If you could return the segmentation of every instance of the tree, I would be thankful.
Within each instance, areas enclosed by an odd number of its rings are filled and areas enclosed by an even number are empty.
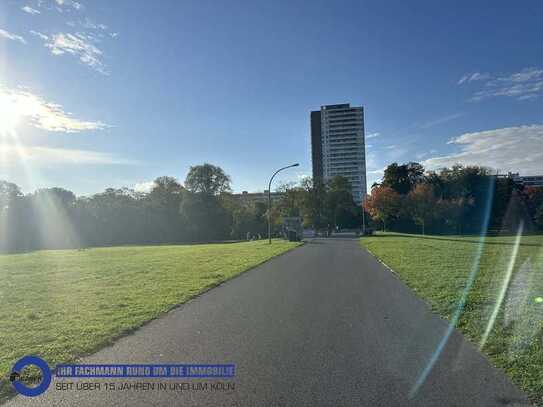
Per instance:
[[[327,185],[326,203],[325,205],[328,223],[334,227],[345,228],[356,226],[359,223],[360,219],[356,219],[357,213],[351,190],[351,184],[347,178],[340,176],[336,176],[331,178]]]
[[[461,226],[462,224],[461,219],[463,210],[466,205],[471,205],[471,201],[465,198],[454,198],[450,199],[438,199],[436,203],[436,217],[440,220],[443,227],[448,231],[453,231],[461,235]]]
[[[296,217],[301,216],[301,209],[302,209],[305,191],[301,188],[292,184],[286,184],[281,186],[280,186],[278,190],[283,193],[279,201],[276,205],[280,215],[283,217]]]
[[[231,185],[230,187],[231,179],[220,167],[205,163],[203,165],[191,166],[188,174],[185,180],[185,188],[194,193],[203,193],[209,195],[217,195],[222,193],[231,191]]]
[[[541,206],[537,209],[534,220],[539,230],[543,230],[543,204],[541,204]]]
[[[310,177],[305,177],[300,183],[300,188],[304,191],[301,206],[302,215],[304,219],[305,226],[312,227],[317,230],[325,228],[328,223],[326,215],[326,210],[325,205],[327,190],[326,186],[321,178],[314,179]]]
[[[32,213],[35,229],[35,238],[39,240],[35,243],[38,247],[51,248],[80,247],[81,238],[74,220],[76,196],[73,192],[60,188],[47,188],[38,190],[30,197],[31,201]]]
[[[79,227],[87,245],[108,245],[138,243],[163,242],[169,240],[168,229],[162,229],[160,222],[148,222],[144,196],[128,188],[107,188],[104,192],[96,194],[88,198],[81,198],[77,200],[76,207],[78,211]],[[153,229],[159,229],[160,235],[165,240],[158,240],[159,236]]]
[[[543,187],[532,187],[524,187],[522,191],[521,196],[525,204],[527,209],[535,224],[538,225],[536,220],[538,211],[543,205]]]
[[[180,212],[188,229],[188,237],[190,241],[215,241],[229,238],[231,232],[232,218],[232,213],[227,210],[224,200],[218,196],[201,192],[195,193],[188,191],[184,191],[181,203]]]
[[[73,206],[76,200],[76,196],[72,191],[66,190],[62,188],[55,187],[51,188],[38,189],[34,194],[34,199],[37,201],[45,201],[58,207],[68,208]]]
[[[174,177],[165,176],[161,176],[154,180],[152,189],[148,196],[151,199],[163,205],[168,206],[172,201],[176,201],[180,200],[180,196],[183,188],[179,183]]]
[[[407,165],[408,181],[409,179],[410,189],[414,188],[418,183],[425,181],[425,177],[424,173],[425,171],[424,166],[419,163],[415,162],[409,162]]]
[[[232,214],[232,230],[231,234],[233,239],[246,239],[248,233],[252,236],[265,236],[267,229],[267,217],[266,219],[267,208],[266,204],[259,202],[254,202],[247,205],[237,205],[233,207]]]
[[[147,236],[154,241],[167,242],[178,241],[184,239],[184,226],[180,212],[180,206],[183,194],[183,188],[175,178],[167,176],[162,176],[155,179],[150,193],[143,197],[144,210],[143,211],[142,227],[146,230]]]
[[[23,195],[20,189],[16,184],[1,180],[0,179],[0,211],[9,207],[14,201],[23,196]]]
[[[5,181],[0,181],[0,251],[5,251],[16,250],[30,247],[26,241],[32,234],[32,230],[30,230],[32,223],[24,204],[25,203],[23,195],[19,187],[15,184]]]
[[[372,217],[375,220],[381,221],[383,224],[383,230],[386,230],[386,224],[393,219],[399,216],[401,205],[401,197],[399,193],[390,187],[380,186],[372,189],[371,194],[364,202],[364,208]]]
[[[422,234],[425,235],[425,225],[434,218],[436,214],[436,203],[437,201],[434,195],[433,188],[428,184],[418,183],[413,190],[411,190],[407,196],[407,209],[414,221],[422,227]]]
[[[418,183],[424,179],[424,168],[420,163],[411,162],[406,164],[400,165],[396,163],[391,164],[385,169],[382,183],[380,184],[383,186],[392,188],[397,192],[402,195],[408,194],[414,187]]]

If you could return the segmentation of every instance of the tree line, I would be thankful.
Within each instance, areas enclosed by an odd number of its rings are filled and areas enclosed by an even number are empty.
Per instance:
[[[426,172],[422,164],[411,162],[401,165],[394,163],[386,168],[381,182],[373,185],[370,196],[365,200],[364,207],[371,217],[375,225],[387,230],[406,232],[470,234],[485,232],[515,232],[522,221],[524,231],[543,230],[543,188],[524,187],[515,183],[508,177],[499,177],[483,167],[457,165],[437,171]]]
[[[103,192],[88,196],[77,197],[73,192],[62,188],[45,188],[24,195],[18,185],[5,181],[0,181],[0,251],[9,252],[63,248],[82,248],[92,246],[106,246],[128,244],[149,244],[238,240],[259,237],[267,237],[267,222],[268,210],[266,202],[245,201],[232,194],[230,177],[218,166],[206,164],[191,167],[182,185],[175,177],[165,176],[156,179],[150,192],[145,193],[126,188],[108,188]],[[308,213],[306,221],[324,227],[333,221],[337,223],[356,223],[362,209],[353,204],[349,185],[344,180],[336,179],[325,185],[314,186],[309,178],[298,186],[284,185],[279,188],[283,193],[281,199],[274,203],[271,213],[274,235],[280,234],[283,216],[297,216]],[[306,193],[313,199],[307,199]]]
[[[150,192],[145,193],[126,188],[110,188],[91,196],[76,197],[73,192],[60,188],[45,188],[24,195],[16,184],[0,180],[0,252],[59,248],[77,248],[126,244],[149,244],[238,240],[267,236],[267,202],[245,201],[232,194],[230,177],[218,166],[204,164],[191,167],[182,185],[175,177],[165,176],[156,179]],[[307,177],[297,183],[280,186],[281,198],[274,202],[270,214],[274,235],[280,235],[283,217],[301,216],[305,227],[319,230],[360,229],[365,215],[366,226],[401,232],[421,233],[452,233],[459,234],[480,233],[483,227],[491,231],[514,231],[522,220],[525,230],[543,230],[543,188],[521,187],[506,177],[496,177],[483,167],[459,165],[437,171],[426,171],[419,163],[393,164],[386,168],[382,181],[374,186],[362,205],[354,203],[348,179],[338,176],[326,181]]]

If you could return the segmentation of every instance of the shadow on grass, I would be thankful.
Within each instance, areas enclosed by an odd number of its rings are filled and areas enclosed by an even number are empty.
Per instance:
[[[483,240],[475,240],[479,237],[476,235],[468,235],[473,239],[466,239],[466,237],[460,237],[456,238],[452,237],[445,237],[422,235],[408,234],[394,233],[392,234],[380,234],[374,235],[371,237],[384,238],[395,238],[399,237],[404,238],[412,238],[432,240],[445,241],[457,242],[470,243],[474,243],[478,244],[482,242],[486,245],[510,246],[514,246],[514,242],[502,242],[488,241],[483,238]],[[541,244],[533,243],[520,243],[520,246],[529,247],[541,247]],[[489,237],[507,237],[505,236],[486,236]],[[532,236],[543,236],[543,235],[529,235]]]

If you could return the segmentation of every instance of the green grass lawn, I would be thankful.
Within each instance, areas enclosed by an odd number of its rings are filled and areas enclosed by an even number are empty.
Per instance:
[[[78,356],[90,353],[109,343],[114,339],[212,287],[299,244],[276,239],[271,246],[265,241],[223,244],[156,246],[130,246],[76,250],[41,251],[24,254],[0,255],[0,379],[0,400],[10,387],[5,379],[13,363],[22,356],[31,354],[43,357],[52,366],[58,363],[72,361]]]
[[[516,247],[514,237],[487,237],[482,246],[478,237],[439,236],[427,236],[384,233],[375,236],[362,238],[360,243],[397,273],[403,281],[421,297],[427,300],[435,311],[450,320],[454,318],[470,276],[475,276],[457,325],[466,337],[481,348],[495,365],[505,370],[516,384],[530,395],[533,401],[543,406],[543,349],[542,344],[543,322],[543,236],[523,236]],[[512,270],[508,279],[508,269]]]

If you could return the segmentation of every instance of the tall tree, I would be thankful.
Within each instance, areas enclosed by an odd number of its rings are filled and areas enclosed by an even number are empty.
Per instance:
[[[231,178],[219,167],[211,164],[205,163],[203,165],[191,166],[188,174],[185,180],[185,188],[194,193],[203,193],[209,195],[217,195],[226,192],[231,192]]]
[[[403,195],[407,194],[418,183],[424,179],[424,168],[420,163],[411,162],[410,163],[399,165],[395,163],[390,164],[385,170],[383,180],[381,184],[382,186],[389,187],[393,189],[400,194]]]
[[[226,196],[221,199],[220,195],[231,191],[230,178],[220,167],[207,163],[201,165],[191,166],[184,185],[187,190],[183,195],[180,211],[183,218],[189,229],[191,241],[207,241],[225,239],[230,235],[232,222],[232,211],[227,210],[228,204]]]
[[[326,215],[326,207],[325,209],[327,189],[321,178],[314,179],[310,177],[305,177],[300,183],[300,188],[304,191],[302,203],[302,214],[304,218],[304,223],[306,227],[312,227],[318,230],[325,228],[328,223]]]
[[[162,210],[171,217],[175,217],[178,213],[182,195],[183,188],[174,177],[163,176],[157,178],[154,182],[153,186],[149,194],[145,197],[151,207],[157,209]]]

